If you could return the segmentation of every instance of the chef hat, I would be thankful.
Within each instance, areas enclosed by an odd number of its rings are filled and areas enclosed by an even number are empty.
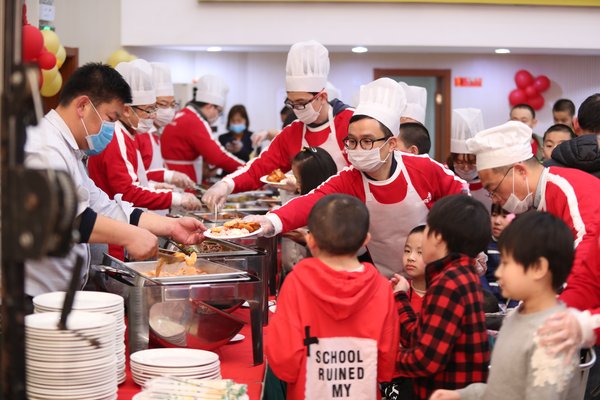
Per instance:
[[[460,109],[454,109],[452,113],[451,138],[451,143],[450,150],[452,153],[463,154],[471,154],[466,145],[466,141],[471,138],[484,129],[483,119],[481,110],[473,108],[464,108]]]
[[[410,118],[415,120],[422,124],[425,124],[425,119],[427,100],[427,91],[425,88],[417,86],[410,86],[403,82],[399,82],[406,94],[407,105],[401,115],[401,117]]]
[[[226,99],[229,89],[229,88],[225,82],[221,77],[214,75],[204,75],[199,80],[197,84],[197,90],[195,96],[195,101],[211,104],[222,107],[225,107]]]
[[[141,59],[137,59],[132,61],[119,63],[115,68],[129,85],[132,93],[132,100],[131,105],[141,105],[154,104],[156,101],[156,93],[153,86],[152,77],[152,68],[147,61]]]
[[[167,64],[163,63],[155,62],[150,63],[152,68],[153,82],[156,92],[156,96],[174,96],[174,90],[172,82],[171,73],[170,69]]]
[[[401,111],[406,107],[406,96],[403,88],[399,83],[389,78],[380,78],[366,85],[361,86],[359,103],[355,110],[354,115],[365,115],[377,120],[387,127],[392,133],[396,137],[399,133]]]
[[[330,67],[328,51],[324,46],[313,40],[293,44],[288,53],[286,65],[286,91],[293,92],[320,92],[325,88]]]
[[[510,121],[501,125],[481,131],[472,138],[466,141],[467,147],[470,152],[476,155],[477,171],[510,165],[530,159],[533,155],[531,145],[532,133],[532,129],[520,121]]]
[[[339,99],[341,95],[341,93],[338,88],[336,88],[330,81],[326,81],[326,92],[328,96],[328,100],[330,101],[335,98]]]

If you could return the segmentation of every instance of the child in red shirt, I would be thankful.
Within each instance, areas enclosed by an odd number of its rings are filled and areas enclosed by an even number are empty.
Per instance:
[[[333,194],[320,199],[313,208],[308,219],[309,232],[306,237],[307,244],[314,258],[307,258],[298,263],[287,277],[279,293],[277,310],[270,324],[267,337],[266,352],[269,365],[275,375],[287,383],[287,400],[348,398],[366,400],[379,398],[378,382],[389,381],[393,374],[395,357],[398,347],[398,323],[393,294],[389,283],[372,264],[360,263],[355,253],[369,241],[369,213],[363,202],[351,195]]]
[[[426,291],[425,266],[422,255],[423,233],[426,225],[420,225],[412,229],[407,238],[404,248],[403,263],[406,274],[410,279],[410,287],[407,293],[411,306],[415,313],[419,313],[421,309],[421,305]]]

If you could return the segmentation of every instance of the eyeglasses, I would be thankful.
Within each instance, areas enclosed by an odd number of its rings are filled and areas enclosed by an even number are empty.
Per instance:
[[[132,108],[142,111],[144,113],[149,116],[157,113],[157,107],[142,108],[138,106],[132,106]]]
[[[172,101],[170,102],[161,102],[156,104],[159,109],[175,108],[179,108],[180,104],[180,102],[176,101]]]
[[[355,139],[349,137],[343,138],[343,143],[346,149],[352,150],[356,149],[358,143],[363,150],[371,150],[373,147],[375,142],[383,141],[387,141],[390,137],[385,137],[377,139],[363,138],[358,141]]]
[[[290,100],[291,99],[286,99],[284,102],[285,106],[293,110],[303,110],[319,96],[322,92],[318,92],[320,93],[315,94],[312,98],[307,101],[303,103],[295,103]]]
[[[488,197],[493,199],[494,198],[498,195],[496,193],[499,188],[503,182],[510,171],[512,170],[513,166],[511,166],[506,172],[502,179],[501,180],[492,191],[488,191]]]

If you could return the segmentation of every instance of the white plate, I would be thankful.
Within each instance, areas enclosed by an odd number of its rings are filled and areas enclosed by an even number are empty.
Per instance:
[[[229,342],[230,343],[234,343],[239,342],[245,339],[245,336],[242,334],[237,333]]]
[[[191,349],[164,348],[162,349],[152,349],[144,350],[133,353],[130,357],[131,362],[150,366],[161,367],[189,367],[207,365],[215,362],[219,360],[219,356],[215,353],[203,350]]]
[[[268,175],[265,175],[259,178],[259,180],[263,183],[274,186],[284,186],[288,183],[281,183],[284,181],[278,182],[272,182],[267,180]]]
[[[69,316],[66,327],[70,330],[92,330],[96,328],[100,330],[108,326],[112,326],[113,331],[116,324],[115,316],[99,313],[92,313],[80,311],[73,311]],[[43,331],[59,331],[58,324],[60,317],[60,313],[56,312],[50,312],[48,313],[33,314],[25,316],[25,325],[27,329]]]
[[[122,309],[124,302],[122,297],[112,293],[89,291],[77,291],[75,295],[73,306],[73,310],[104,310],[117,311],[119,306]],[[47,309],[61,310],[63,307],[65,292],[57,292],[46,293],[33,298],[33,302],[34,306]]]
[[[237,239],[251,237],[256,235],[260,233],[262,233],[262,227],[258,229],[257,230],[247,234],[237,235],[214,235],[211,231],[210,229],[204,232],[203,235],[208,238],[213,239]]]

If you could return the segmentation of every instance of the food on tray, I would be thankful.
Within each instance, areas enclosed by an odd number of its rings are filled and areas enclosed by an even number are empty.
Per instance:
[[[204,241],[198,245],[197,246],[198,250],[202,253],[212,253],[219,252],[223,251],[223,246],[220,244],[215,242],[209,241]]]
[[[210,229],[210,233],[214,236],[222,237],[237,236],[246,235],[254,232],[260,228],[260,224],[256,222],[243,221],[243,220],[238,218],[225,222],[223,226],[215,227]]]
[[[269,182],[278,183],[286,179],[286,175],[279,169],[276,169],[267,176],[266,180]]]
[[[185,262],[187,266],[191,266],[195,264],[197,259],[197,253],[192,251],[190,255],[186,255],[185,253],[181,252],[174,252],[173,257],[179,262]]]
[[[184,265],[180,266],[178,270],[174,272],[169,272],[164,270],[164,266],[159,277],[173,277],[182,276],[203,275],[208,273],[204,271],[199,267],[196,267],[192,265]],[[148,277],[153,278],[158,276],[156,274],[157,270],[148,271],[145,275]]]

